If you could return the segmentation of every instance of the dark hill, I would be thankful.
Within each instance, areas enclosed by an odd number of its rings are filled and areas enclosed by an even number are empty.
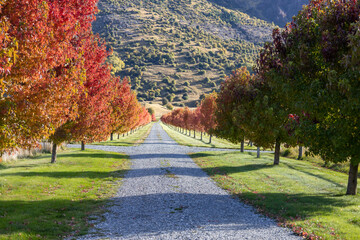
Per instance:
[[[273,22],[281,27],[284,27],[286,23],[291,21],[292,16],[296,15],[303,5],[308,4],[309,0],[209,0],[209,1],[225,7],[231,9],[239,10],[248,14],[255,17],[265,20],[269,22]]]

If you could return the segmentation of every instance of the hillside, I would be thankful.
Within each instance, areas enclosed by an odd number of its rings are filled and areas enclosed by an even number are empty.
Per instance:
[[[265,20],[269,22],[273,22],[281,27],[285,27],[286,23],[292,21],[292,16],[296,15],[301,8],[303,4],[308,4],[308,0],[271,0],[273,1],[265,0],[212,0],[208,1],[218,4],[227,8],[239,10],[244,12],[252,16]]]
[[[98,7],[100,11],[92,29],[106,39],[109,47],[113,48],[114,54],[109,61],[115,66],[114,73],[121,77],[130,76],[132,87],[138,91],[139,100],[155,102],[171,102],[176,106],[183,106],[184,102],[187,106],[195,106],[203,93],[207,93],[217,89],[224,76],[240,66],[246,66],[251,69],[255,58],[264,41],[268,40],[274,25],[255,18],[236,10],[231,10],[204,0],[135,0],[131,1],[121,0],[100,0]]]

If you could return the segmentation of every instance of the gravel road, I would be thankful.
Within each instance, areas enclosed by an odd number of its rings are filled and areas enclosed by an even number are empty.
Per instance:
[[[168,136],[158,123],[156,123],[144,143],[139,146],[131,147],[93,146],[86,146],[90,148],[116,152],[124,152],[130,156],[132,161],[131,169],[126,173],[123,183],[103,219],[95,221],[95,226],[89,234],[79,239],[208,239],[301,239],[287,229],[278,227],[274,221],[261,215],[255,213],[253,209],[233,198],[225,191],[220,188],[186,155],[190,152],[209,151],[215,151],[220,149],[187,147],[179,145]]]

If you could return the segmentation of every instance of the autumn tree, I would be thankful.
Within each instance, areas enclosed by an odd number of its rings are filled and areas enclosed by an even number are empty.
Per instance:
[[[281,101],[289,107],[291,112],[300,116],[305,113],[307,117],[300,122],[298,133],[311,153],[320,155],[325,161],[340,162],[349,161],[350,165],[347,194],[356,195],[358,169],[360,158],[360,117],[359,113],[360,105],[359,77],[360,73],[360,51],[359,47],[360,41],[360,24],[359,20],[360,4],[359,0],[346,1],[334,0],[336,1],[324,0],[322,1],[311,1],[309,5],[304,8],[283,31],[275,30],[273,34],[273,42],[265,46],[260,59],[260,63],[258,71],[261,75],[270,80],[270,84],[277,93],[277,96],[282,96]]]
[[[112,99],[112,88],[114,80],[110,73],[110,66],[105,63],[108,54],[104,42],[96,36],[89,32],[77,38],[77,44],[79,49],[82,49],[83,55],[83,67],[85,71],[86,80],[83,85],[84,91],[78,99],[77,105],[78,107],[77,117],[69,120],[61,126],[56,129],[55,133],[50,136],[51,141],[53,142],[52,157],[52,163],[56,162],[56,149],[59,144],[65,141],[80,141],[82,144],[82,149],[84,151],[85,143],[90,142],[105,140],[110,132],[110,124],[111,113],[110,102]]]
[[[199,105],[200,117],[200,121],[203,127],[205,132],[209,133],[210,135],[209,143],[211,143],[212,139],[212,135],[214,130],[215,129],[217,124],[215,115],[216,107],[216,101],[217,95],[214,91],[213,93],[206,95],[204,99],[202,101],[200,107]]]
[[[82,64],[82,54],[74,43],[78,37],[89,30],[96,11],[96,0],[35,0],[31,1],[21,0],[1,1],[0,23],[2,30],[2,57],[6,55],[19,56],[15,58],[6,58],[11,61],[3,64],[2,68],[8,68],[11,64],[11,71],[7,70],[1,73],[0,105],[2,114],[0,122],[0,152],[15,147],[29,147],[35,145],[39,140],[52,134],[54,130],[68,121],[75,118],[78,110],[77,101],[84,89],[82,85],[85,79],[85,71]],[[16,49],[17,55],[13,54]]]
[[[217,136],[221,137],[230,141],[234,143],[241,143],[241,151],[244,152],[244,144],[245,132],[244,128],[243,123],[247,121],[247,110],[245,107],[251,100],[251,90],[250,92],[252,77],[249,73],[245,67],[235,70],[232,75],[226,78],[224,82],[221,84],[221,88],[216,101],[217,106],[217,110],[215,113],[218,124],[215,130]],[[237,113],[238,110],[241,113]]]

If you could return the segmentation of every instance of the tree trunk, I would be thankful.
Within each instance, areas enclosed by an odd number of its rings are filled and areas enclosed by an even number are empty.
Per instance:
[[[85,142],[83,141],[81,141],[81,150],[84,151],[85,149]]]
[[[113,141],[113,133],[111,133],[110,140]]]
[[[201,140],[203,140],[203,132],[201,130]]]
[[[357,185],[358,171],[359,163],[353,164],[350,161],[350,166],[349,173],[347,189],[346,195],[356,195],[357,191]]]
[[[254,146],[253,145],[253,142],[252,141],[248,142],[250,143],[250,147]]]
[[[125,137],[125,133],[123,133],[123,137]]]
[[[279,165],[280,157],[280,141],[278,140],[276,140],[275,148],[274,161],[274,165]]]
[[[303,156],[303,147],[301,146],[299,146],[299,151],[298,160],[301,160]]]
[[[244,152],[244,140],[242,140],[241,143],[241,152]]]
[[[117,139],[121,138],[120,137],[120,134],[118,132],[118,136]]]
[[[196,131],[194,129],[194,138],[196,138]]]
[[[209,144],[211,144],[212,140],[212,134],[210,134],[209,140]]]
[[[257,158],[260,158],[260,147],[257,147]]]
[[[56,161],[56,156],[57,152],[56,154],[57,148],[57,144],[53,143],[52,152],[51,163],[55,163]]]

